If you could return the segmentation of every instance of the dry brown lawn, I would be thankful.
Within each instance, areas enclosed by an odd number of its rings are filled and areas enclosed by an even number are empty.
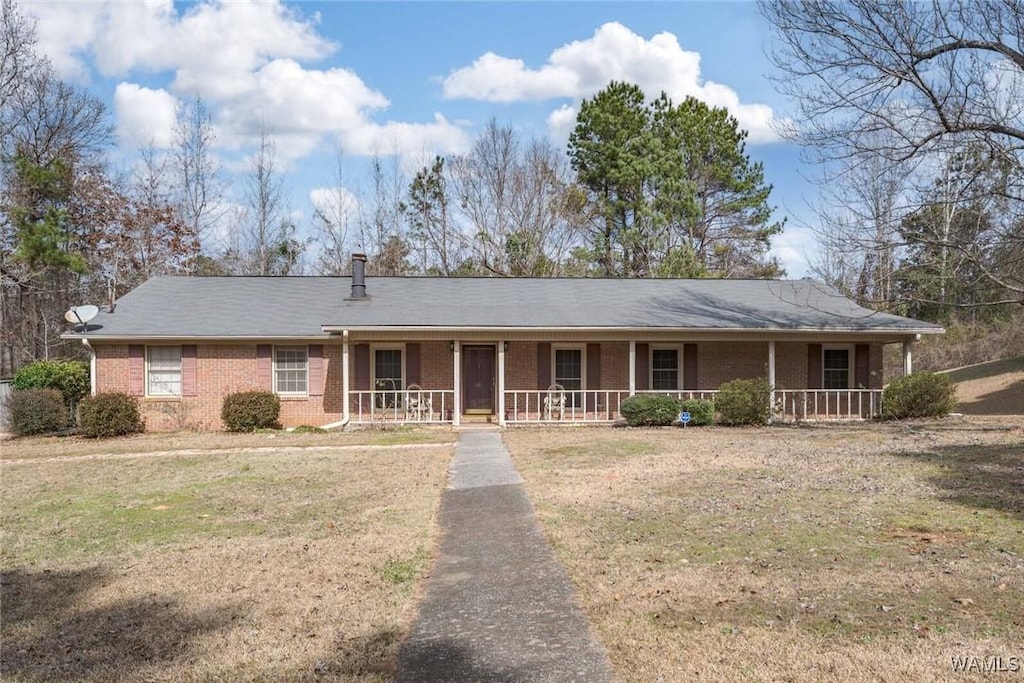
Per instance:
[[[241,449],[274,449],[288,447],[325,447],[367,445],[383,446],[428,443],[450,443],[457,438],[451,427],[395,427],[387,429],[365,429],[346,432],[334,431],[323,433],[294,433],[281,430],[254,433],[202,432],[187,431],[166,433],[152,432],[114,439],[93,439],[77,436],[59,436],[12,438],[0,441],[0,458],[5,460],[104,455],[142,455],[187,451],[229,451]]]
[[[132,448],[168,449],[181,437],[191,450],[154,458],[105,457],[1,462],[3,544],[0,550],[2,630],[0,678],[13,681],[386,680],[392,671],[398,643],[411,624],[418,581],[429,564],[434,546],[434,521],[452,448],[444,444],[389,449],[325,448],[319,436],[311,440],[320,448],[301,448],[311,437],[271,440],[279,449],[239,450],[243,441],[229,435],[162,436],[128,440]],[[197,444],[215,445],[228,436],[232,451],[196,452]],[[363,434],[334,441],[350,445],[369,438]],[[99,442],[104,449],[120,451],[125,442]],[[47,450],[32,443],[32,452],[40,458]],[[50,450],[76,442],[60,439]],[[267,445],[254,434],[252,445]],[[81,446],[91,452],[96,441]]]
[[[963,680],[986,675],[954,673],[951,657],[966,657],[968,665],[1019,669],[1007,681],[1024,675],[1024,435],[1019,420],[983,421],[973,419],[925,424],[750,428],[516,430],[505,435],[545,530],[576,585],[585,611],[608,650],[619,678],[626,681],[842,681]]]

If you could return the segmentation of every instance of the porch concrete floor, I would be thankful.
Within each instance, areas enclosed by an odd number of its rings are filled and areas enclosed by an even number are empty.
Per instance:
[[[461,430],[439,514],[443,534],[439,556],[429,577],[416,621],[400,651],[397,681],[585,681],[599,683],[612,680],[612,671],[605,650],[597,643],[576,603],[574,593],[563,566],[557,561],[542,533],[521,481],[499,432],[486,428]]]

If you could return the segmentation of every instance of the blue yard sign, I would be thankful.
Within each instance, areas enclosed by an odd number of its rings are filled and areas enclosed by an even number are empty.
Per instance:
[[[684,411],[679,414],[679,422],[683,424],[684,428],[691,420],[691,413]]]

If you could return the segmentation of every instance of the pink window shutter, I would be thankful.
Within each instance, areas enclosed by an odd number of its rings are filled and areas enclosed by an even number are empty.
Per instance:
[[[311,396],[322,396],[324,392],[324,372],[323,345],[318,344],[308,345],[308,394]]]
[[[197,396],[197,345],[183,345],[181,349],[181,388],[182,396]]]
[[[257,364],[256,373],[257,385],[260,390],[273,391],[272,372],[272,345],[257,345],[256,350]]]
[[[142,345],[133,345],[128,346],[129,371],[128,376],[128,393],[132,395],[139,396],[144,395],[145,391],[145,347]]]

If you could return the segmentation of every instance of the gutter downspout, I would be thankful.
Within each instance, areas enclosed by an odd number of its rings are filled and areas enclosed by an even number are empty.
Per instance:
[[[83,337],[82,340],[82,344],[89,350],[90,356],[90,395],[95,396],[97,392],[97,383],[96,366],[97,362],[95,349],[91,345],[87,338]]]
[[[349,344],[349,330],[342,330],[342,395],[343,409],[342,420],[322,426],[323,429],[330,429],[343,428],[349,425],[351,419],[350,408],[350,391]]]

